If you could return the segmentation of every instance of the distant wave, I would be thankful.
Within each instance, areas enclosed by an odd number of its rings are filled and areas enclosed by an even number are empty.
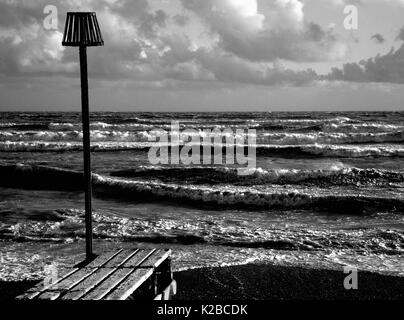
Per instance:
[[[308,126],[328,124],[341,124],[352,121],[352,119],[348,117],[336,116],[338,117],[320,118],[313,117],[287,118],[264,118],[258,119],[248,120],[249,123],[264,125],[271,124],[281,124],[289,126],[289,125],[298,126]]]
[[[128,121],[125,123],[113,124],[101,122],[92,122],[90,125],[91,130],[99,130],[120,131],[124,132],[127,131],[131,132],[138,131],[149,131],[156,129],[171,130],[171,120],[162,120],[158,121],[147,122],[143,121],[137,122]],[[196,121],[191,121],[179,122],[179,126],[181,130],[188,128],[191,129],[210,129],[217,128],[221,129],[230,127],[245,128],[254,128],[257,126],[253,125],[241,124],[226,120],[221,122],[199,123]],[[83,126],[79,123],[51,123],[48,127],[49,130],[58,131],[81,131]]]
[[[314,157],[349,158],[374,157],[404,157],[404,145],[382,145],[378,144],[360,145],[329,145],[313,144],[311,145],[256,145],[256,151],[258,156]],[[73,151],[82,151],[82,142],[52,142],[40,141],[24,142],[2,141],[0,144],[0,151],[7,152],[50,152]],[[150,147],[156,146],[156,144],[145,142],[91,142],[91,151],[96,152],[136,150],[148,151]]]
[[[154,128],[170,129],[171,121],[178,121],[181,129],[188,128],[196,129],[211,128],[226,128],[230,127],[274,130],[279,130],[302,127],[309,128],[321,128],[321,126],[328,128],[337,127],[351,120],[345,117],[339,117],[323,119],[260,119],[218,118],[205,118],[185,119],[168,117],[163,119],[147,119],[137,118],[121,119],[118,123],[94,122],[90,122],[90,128],[94,130],[115,130],[119,131],[134,130],[150,130]],[[55,131],[62,130],[81,130],[82,126],[81,123],[67,123],[50,123],[48,128]]]
[[[0,151],[7,152],[45,152],[78,151],[82,151],[82,142],[51,142],[43,141],[21,142],[5,141],[7,142],[0,142]],[[138,142],[134,143],[126,142],[128,143],[110,142],[101,142],[97,143],[91,143],[91,150],[94,152],[101,151],[113,151],[136,150],[140,150],[147,149],[151,147],[151,143],[140,143]]]
[[[70,142],[81,142],[83,137],[82,131],[25,131],[20,132],[0,131],[0,141],[19,142]],[[149,142],[152,136],[148,131],[139,131],[135,132],[125,131],[111,131],[91,130],[91,140],[95,142],[115,142],[113,141],[121,142]]]
[[[140,130],[152,130],[157,125],[141,123],[136,123],[117,124],[113,124],[102,122],[93,122],[89,125],[91,130],[113,130],[117,131]],[[50,123],[48,127],[49,129],[55,131],[81,131],[82,127],[81,123]]]
[[[378,123],[366,123],[350,124],[345,123],[341,124],[326,124],[321,127],[321,130],[325,132],[330,132],[353,133],[375,133],[396,132],[400,132],[404,131],[404,125],[397,125]]]
[[[277,155],[277,154],[287,156],[318,156],[323,157],[346,158],[377,157],[404,157],[404,146],[400,145],[329,145],[313,144],[315,145],[291,146],[284,146],[264,145],[257,147],[257,154],[262,156]]]
[[[262,144],[292,145],[321,144],[353,144],[376,143],[397,143],[404,142],[404,131],[398,131],[400,132],[378,133],[327,133],[323,132],[309,133],[268,133],[257,137],[257,143]]]
[[[225,128],[229,127],[234,128],[253,128],[261,130],[265,129],[272,130],[279,130],[302,127],[305,128],[321,128],[321,126],[329,129],[333,126],[340,127],[351,120],[345,117],[340,117],[321,119],[282,119],[272,118],[268,119],[264,118],[260,119],[223,117],[212,117],[178,118],[172,115],[168,115],[164,118],[141,118],[137,117],[121,118],[108,117],[100,121],[94,121],[90,123],[90,129],[95,130],[125,131],[150,130],[157,127],[164,129],[169,129],[172,121],[178,121],[181,129],[188,128],[198,129],[209,128]],[[0,122],[0,128],[10,130],[42,130],[47,129],[53,131],[82,131],[82,126],[80,122],[55,122],[41,121],[39,117],[38,119],[32,119],[36,122]]]
[[[323,132],[307,133],[258,133],[255,137],[258,144],[287,145],[326,144],[353,144],[376,143],[397,143],[404,142],[404,130],[399,132],[377,133],[327,133]],[[43,142],[80,142],[82,139],[82,131],[76,131],[0,131],[0,141],[7,142],[32,142],[36,141]],[[94,142],[147,142],[156,140],[156,135],[149,131],[119,131],[97,130],[92,130],[90,139]],[[198,131],[194,134],[201,142],[207,134],[202,131]],[[246,141],[248,135],[239,133],[237,136]],[[179,134],[181,141],[188,138],[182,134]]]
[[[351,121],[351,119],[347,117],[334,117],[322,119],[305,118],[295,119],[285,119],[271,118],[253,119],[249,116],[242,118],[234,117],[236,118],[228,117],[200,117],[192,118],[176,117],[172,115],[167,115],[168,116],[159,119],[134,117],[118,119],[120,120],[115,123],[107,123],[99,121],[91,123],[91,127],[97,129],[111,127],[120,127],[142,125],[152,125],[156,126],[165,125],[170,125],[171,121],[178,121],[182,124],[187,125],[194,125],[207,124],[212,126],[219,125],[260,125],[276,124],[291,125],[302,125],[327,124],[340,124]],[[49,126],[50,129],[56,129],[65,128],[70,130],[72,128],[81,128],[81,123],[71,123],[67,122],[63,123],[52,122]]]

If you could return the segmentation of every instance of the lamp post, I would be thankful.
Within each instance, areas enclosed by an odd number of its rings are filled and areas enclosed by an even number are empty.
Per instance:
[[[92,260],[94,256],[92,246],[92,211],[91,202],[92,192],[90,144],[90,132],[89,109],[88,86],[87,59],[87,46],[103,46],[104,44],[96,16],[96,12],[68,12],[65,27],[62,45],[65,46],[79,47],[81,82],[82,123],[83,127],[83,143],[84,165],[85,195],[85,214],[86,236],[86,260]]]

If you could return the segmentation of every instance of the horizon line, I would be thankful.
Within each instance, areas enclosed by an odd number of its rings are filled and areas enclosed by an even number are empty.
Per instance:
[[[263,113],[280,112],[285,113],[292,112],[296,113],[297,112],[404,112],[404,108],[401,109],[397,108],[385,109],[377,109],[371,110],[367,109],[359,110],[361,109],[344,110],[315,110],[311,109],[291,110],[251,110],[247,111],[237,110],[214,110],[209,111],[203,110],[204,111],[190,110],[132,110],[95,110],[89,112],[91,113],[109,112],[113,113],[128,112],[153,113],[226,113],[230,112],[241,113],[248,113],[259,112]],[[37,110],[39,109],[33,110],[26,109],[16,110],[11,110],[7,109],[3,110],[0,109],[0,113],[11,112],[48,112],[71,113],[81,113],[81,106],[78,110]]]

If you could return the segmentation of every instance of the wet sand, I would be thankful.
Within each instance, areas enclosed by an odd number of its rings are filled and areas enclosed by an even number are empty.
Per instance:
[[[358,290],[345,290],[343,282],[346,275],[343,271],[331,270],[321,270],[292,267],[277,266],[262,264],[249,264],[249,265],[226,267],[194,269],[173,273],[178,285],[178,293],[174,300],[225,300],[229,299],[246,300],[361,300],[387,299],[391,300],[404,299],[404,277],[387,276],[373,273],[359,271],[358,278]],[[36,284],[39,281],[22,281],[18,282],[0,282],[0,300],[10,300]]]
[[[178,285],[178,293],[175,299],[180,300],[202,300],[206,299],[217,300],[235,299],[240,300],[305,300],[309,299],[320,300],[341,300],[404,299],[404,277],[386,276],[374,273],[364,272],[358,272],[358,290],[346,290],[343,285],[346,275],[342,271],[308,269],[297,267],[291,267],[249,264],[249,265],[230,267],[196,269],[179,272],[174,275]]]
[[[36,285],[39,281],[20,281],[16,282],[12,281],[13,282],[0,281],[0,300],[3,301],[7,301],[14,300],[15,297],[21,294],[30,288]]]

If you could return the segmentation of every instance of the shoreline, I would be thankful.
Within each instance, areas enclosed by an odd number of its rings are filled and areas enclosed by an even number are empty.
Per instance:
[[[174,272],[174,278],[177,282],[178,290],[174,300],[292,300],[391,300],[404,299],[404,277],[385,275],[358,270],[358,290],[346,290],[343,285],[346,274],[341,270],[314,269],[299,267],[279,266],[268,264],[246,264],[248,265],[200,268]],[[17,296],[39,282],[34,280],[12,282],[0,281],[0,301],[12,301]]]

